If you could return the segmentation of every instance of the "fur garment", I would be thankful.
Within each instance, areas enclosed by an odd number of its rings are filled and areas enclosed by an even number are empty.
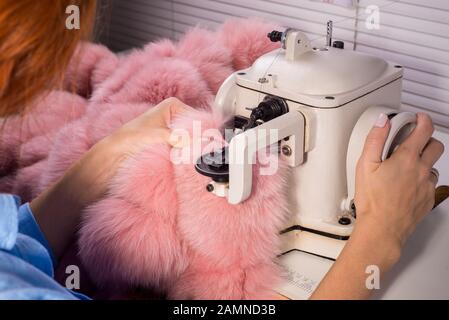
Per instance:
[[[285,185],[286,169],[282,163],[276,175],[264,176],[259,174],[260,165],[254,165],[252,196],[240,205],[229,205],[226,200],[205,191],[209,178],[197,174],[192,163],[175,165],[170,159],[174,151],[165,145],[153,145],[125,161],[111,183],[109,194],[85,210],[78,240],[79,254],[82,264],[97,287],[120,293],[135,288],[157,288],[173,299],[250,299],[269,298],[280,273],[275,261],[279,245],[278,233],[285,219],[286,211]],[[173,119],[172,128],[191,130],[193,121],[201,121],[202,132],[220,128],[225,120],[213,108],[214,97],[223,81],[235,71],[249,67],[259,56],[278,47],[265,37],[275,27],[257,20],[230,20],[215,32],[194,28],[177,43],[167,40],[161,40],[119,56],[100,45],[85,43],[80,45],[68,69],[63,90],[47,92],[24,117],[12,117],[0,120],[4,129],[0,139],[0,191],[16,193],[26,200],[30,200],[58,180],[71,165],[83,156],[94,144],[126,123],[168,97],[176,97],[198,110]],[[216,147],[222,146],[223,141],[216,141]]]

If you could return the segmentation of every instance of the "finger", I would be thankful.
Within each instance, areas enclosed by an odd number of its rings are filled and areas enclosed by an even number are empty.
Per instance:
[[[162,101],[156,105],[152,108],[149,109],[148,112],[151,113],[162,111],[164,113],[169,113],[173,109],[174,111],[177,110],[181,111],[182,110],[189,107],[183,103],[183,102],[173,96]]]
[[[429,169],[432,168],[444,152],[444,144],[441,142],[433,138],[431,138],[428,143],[423,150],[421,158],[423,162]]]
[[[179,114],[190,111],[195,110],[195,109],[188,105],[184,103],[180,100],[176,98],[172,97],[167,99],[162,102],[163,105],[161,106],[164,110],[164,118],[167,125],[169,125],[172,119],[178,115]]]
[[[171,115],[173,116],[179,113],[188,111],[192,110],[196,110],[175,97],[173,104],[172,102],[170,110],[171,111]]]
[[[417,123],[415,128],[407,138],[402,144],[402,148],[406,148],[415,152],[418,154],[421,154],[428,142],[434,132],[434,128],[433,123],[429,115],[424,113],[417,113]]]
[[[432,183],[434,189],[437,184],[438,182],[438,173],[433,171],[434,170],[429,170],[429,178]]]
[[[381,163],[381,157],[382,153],[390,128],[390,123],[388,118],[386,114],[381,113],[375,123],[374,126],[369,133],[365,141],[365,142],[361,158],[363,161],[367,161],[373,163]]]

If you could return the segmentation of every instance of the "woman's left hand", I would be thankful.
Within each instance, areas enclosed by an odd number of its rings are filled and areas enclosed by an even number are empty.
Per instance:
[[[127,123],[119,129],[96,144],[77,162],[73,165],[59,181],[31,202],[30,206],[36,219],[54,252],[55,256],[59,257],[73,238],[79,223],[82,210],[102,197],[107,191],[109,182],[115,175],[120,165],[125,159],[138,153],[150,145],[156,143],[175,144],[170,139],[170,132],[169,125],[174,116],[191,108],[175,98],[168,98],[159,104],[133,120]]]

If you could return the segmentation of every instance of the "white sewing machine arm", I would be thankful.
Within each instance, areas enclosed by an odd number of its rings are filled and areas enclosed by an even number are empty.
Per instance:
[[[287,113],[237,135],[230,140],[229,151],[229,181],[228,202],[232,204],[237,204],[245,200],[250,196],[252,187],[252,166],[258,151],[276,143],[288,137],[287,141],[284,140],[281,145],[281,149],[290,166],[298,166],[303,162],[304,146],[304,117],[299,111],[291,111]]]

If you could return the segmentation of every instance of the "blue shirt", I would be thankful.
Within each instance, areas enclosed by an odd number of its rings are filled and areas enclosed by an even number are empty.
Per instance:
[[[47,299],[57,300],[68,299],[72,300],[77,299],[88,299],[84,295],[68,290],[56,282],[53,278],[53,263],[54,261],[51,250],[45,238],[36,222],[28,204],[20,205],[20,199],[11,195],[0,194],[0,300]]]

